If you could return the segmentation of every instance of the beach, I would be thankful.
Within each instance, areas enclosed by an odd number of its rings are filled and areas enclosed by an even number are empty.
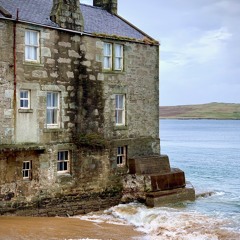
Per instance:
[[[73,240],[86,239],[118,240],[127,239],[136,239],[144,235],[139,232],[135,231],[132,226],[111,224],[103,222],[99,223],[88,221],[81,220],[78,218],[63,218],[57,217],[53,218],[37,217],[30,217],[0,216],[0,240],[41,240],[66,240],[75,239]]]

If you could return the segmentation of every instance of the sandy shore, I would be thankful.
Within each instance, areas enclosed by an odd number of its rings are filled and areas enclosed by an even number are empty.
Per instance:
[[[88,221],[81,220],[76,218],[42,218],[34,217],[36,218],[28,217],[0,217],[0,240],[52,240],[71,239],[75,240],[82,239],[87,239],[120,240],[140,239],[141,236],[144,236],[141,233],[134,231],[133,227],[129,226],[125,226],[112,224],[102,223],[96,223]]]

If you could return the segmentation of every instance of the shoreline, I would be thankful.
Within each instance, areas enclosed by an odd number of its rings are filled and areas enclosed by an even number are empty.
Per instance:
[[[238,103],[227,103],[211,102],[213,103],[199,104],[182,105],[168,106],[159,106],[159,118],[167,118],[179,119],[177,118],[184,119],[205,119],[234,120],[240,120],[240,104]]]
[[[136,239],[140,239],[144,237],[144,233],[139,232],[135,230],[133,226],[127,225],[119,225],[108,223],[103,223],[95,222],[84,220],[74,217],[75,218],[59,217],[28,217],[6,216],[0,216],[0,239],[17,240],[23,239],[26,240],[40,240],[44,239],[48,240],[52,239],[57,240],[78,240],[82,239],[109,240]]]
[[[164,117],[160,117],[159,120],[240,120],[238,117],[238,119],[232,118],[195,118],[185,117],[187,118],[183,117],[181,118],[177,117],[179,118],[175,117],[168,117],[168,118],[166,117],[162,118]]]

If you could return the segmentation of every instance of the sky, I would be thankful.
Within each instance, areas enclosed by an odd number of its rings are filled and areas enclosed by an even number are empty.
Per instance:
[[[160,42],[160,105],[165,106],[199,104],[214,102],[236,103],[240,103],[240,0],[152,0],[148,1],[140,0],[118,0],[118,14],[126,19],[146,33]],[[92,4],[92,0],[80,0],[81,3]]]

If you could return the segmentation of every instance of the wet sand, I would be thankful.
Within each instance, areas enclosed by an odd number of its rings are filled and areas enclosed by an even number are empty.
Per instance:
[[[0,240],[55,240],[70,239],[74,240],[85,239],[120,240],[140,239],[144,235],[138,232],[134,231],[133,227],[129,226],[118,225],[105,223],[98,223],[87,221],[82,220],[75,218],[50,218],[28,217],[8,217],[2,216],[0,219]]]

